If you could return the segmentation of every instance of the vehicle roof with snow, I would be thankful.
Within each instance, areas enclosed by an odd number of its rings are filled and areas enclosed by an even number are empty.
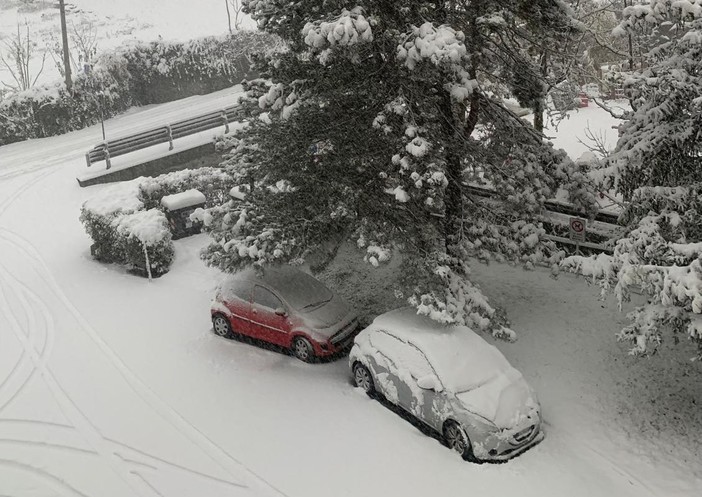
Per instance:
[[[331,291],[319,281],[310,275],[292,266],[285,265],[269,266],[262,268],[249,268],[230,276],[222,285],[222,289],[226,291],[229,282],[245,280],[263,284],[269,288],[273,289],[293,307],[299,309],[309,304],[329,300],[333,295]]]
[[[466,392],[489,382],[499,375],[522,376],[519,372],[513,368],[498,349],[484,340],[468,327],[456,325],[445,325],[422,315],[417,315],[414,308],[406,307],[389,312],[377,317],[367,329],[371,333],[375,330],[385,331],[398,338],[414,345],[425,354],[445,388],[454,392]],[[392,354],[397,351],[382,351]]]

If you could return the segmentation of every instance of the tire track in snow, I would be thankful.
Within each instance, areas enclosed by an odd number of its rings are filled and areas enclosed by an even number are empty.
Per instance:
[[[0,465],[12,469],[18,470],[44,482],[54,489],[60,492],[60,494],[66,497],[92,497],[81,492],[64,480],[37,467],[12,460],[0,458]]]
[[[32,187],[37,183],[55,172],[54,170],[49,170],[37,175],[36,177],[29,178],[26,182],[19,187],[11,194],[0,203],[0,216],[2,216],[9,206],[21,195],[26,191]],[[0,180],[4,177],[0,176]]]
[[[146,463],[136,460],[135,457],[144,457],[152,461],[156,461],[169,466],[188,472],[205,479],[220,483],[228,484],[232,484],[231,482],[188,468],[147,453],[136,448],[109,438],[106,438],[107,441],[111,442],[117,446],[125,449],[136,454],[137,455],[127,456],[120,454],[121,459],[143,465],[148,463]],[[241,488],[246,488],[246,485],[237,484],[233,484]]]
[[[141,400],[191,442],[200,448],[209,458],[234,479],[226,483],[240,489],[243,485],[235,481],[237,473],[242,473],[255,482],[259,491],[274,495],[285,496],[286,494],[229,454],[156,395],[147,385],[142,382],[95,331],[63,292],[43,259],[34,246],[18,234],[0,227],[0,240],[10,244],[22,254],[32,260],[32,266],[46,284],[45,288],[52,293],[79,324],[80,331],[87,335],[107,358]],[[51,390],[56,394],[65,413],[75,425],[88,436],[88,442],[113,464],[119,457],[104,446],[107,442],[91,423],[88,418],[68,396],[46,366],[41,364],[35,351],[29,350],[30,355],[41,371]],[[26,338],[18,329],[18,322],[13,319],[15,333],[27,350]],[[0,264],[0,281],[8,277],[7,269]],[[0,304],[8,305],[7,301],[0,291]],[[203,473],[187,470],[199,476]],[[183,469],[170,463],[165,461],[169,465]]]
[[[53,294],[80,325],[80,329],[106,356],[135,393],[156,413],[170,424],[187,439],[201,449],[209,458],[235,480],[227,481],[156,458],[133,447],[118,444],[149,459],[241,489],[249,486],[236,482],[235,474],[242,473],[255,482],[263,493],[285,496],[281,491],[226,452],[162,400],[129,369],[109,346],[98,335],[63,292],[43,259],[34,246],[18,234],[0,227],[0,240],[10,244],[23,255],[31,260],[34,271],[48,284],[46,288]],[[0,263],[0,283],[5,282],[4,288],[0,284],[0,302],[8,311],[11,327],[22,345],[23,353],[33,365],[33,371],[39,371],[64,413],[99,455],[106,460],[115,473],[139,495],[145,495],[145,486],[149,488],[151,494],[154,490],[142,475],[121,465],[124,461],[116,451],[110,449],[109,444],[115,442],[106,440],[62,387],[48,368],[46,350],[37,351],[24,333],[17,317],[12,311],[5,293],[9,282],[13,295],[20,298],[24,310],[32,317],[32,306],[27,296],[40,308],[46,324],[47,336],[54,336],[53,316],[44,301],[10,273],[8,268]],[[0,203],[0,217],[20,195],[56,171],[48,170],[29,179]],[[24,389],[29,376],[15,394]],[[138,483],[133,480],[138,477]]]
[[[52,351],[55,339],[53,315],[50,312],[43,301],[25,284],[11,276],[20,290],[16,295],[24,311],[28,323],[26,335],[30,343],[34,342],[37,345],[41,347],[40,354],[41,361],[45,362]],[[19,385],[12,390],[6,400],[2,400],[3,395],[6,395],[3,390],[9,380],[15,380],[17,377],[17,368],[15,367],[0,386],[0,414],[14,399],[24,388],[36,371],[36,367],[31,367],[25,376],[20,381]],[[38,307],[44,324],[44,343],[36,343],[35,338],[39,335],[34,331],[39,327],[34,310]],[[18,363],[28,364],[31,366],[31,359],[23,346],[21,355]],[[27,297],[22,298],[19,296],[24,293]],[[34,305],[28,301],[28,297],[32,300]]]
[[[145,489],[131,478],[128,470],[121,465],[119,460],[107,446],[98,430],[60,384],[49,368],[47,360],[36,350],[23,332],[20,324],[9,303],[7,296],[8,288],[18,297],[23,293],[17,287],[17,280],[8,271],[4,264],[0,263],[0,308],[4,307],[10,327],[30,358],[34,367],[41,375],[43,380],[63,413],[88,443],[105,461],[117,476],[121,480],[139,496],[147,496]],[[46,334],[54,334],[54,329],[49,329]],[[26,303],[25,299],[19,298],[25,307]],[[0,242],[4,238],[0,233]]]

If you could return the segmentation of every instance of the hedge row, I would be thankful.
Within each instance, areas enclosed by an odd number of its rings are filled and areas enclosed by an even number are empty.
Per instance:
[[[205,94],[232,86],[247,76],[250,68],[249,58],[258,51],[274,50],[278,42],[265,33],[243,32],[227,37],[209,37],[182,43],[159,41],[126,43],[113,51],[99,56],[94,67],[88,74],[82,73],[74,78],[72,93],[61,83],[38,87],[7,97],[0,102],[0,145],[24,140],[61,134],[99,122],[101,111],[105,118],[122,112],[132,106],[165,102],[197,94]]]
[[[141,177],[134,180],[109,186],[82,205],[80,219],[93,242],[91,253],[98,261],[125,265],[128,269],[143,275],[148,274],[146,261],[148,255],[151,274],[157,276],[167,273],[174,258],[174,248],[168,222],[160,206],[161,197],[194,188],[204,194],[208,207],[225,201],[233,185],[233,179],[220,168],[200,168],[202,169],[177,171],[154,178]]]

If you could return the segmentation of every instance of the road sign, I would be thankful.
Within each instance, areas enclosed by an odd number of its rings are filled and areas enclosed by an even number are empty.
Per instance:
[[[571,240],[579,242],[585,241],[586,227],[587,220],[582,218],[572,217],[569,220],[569,235]]]

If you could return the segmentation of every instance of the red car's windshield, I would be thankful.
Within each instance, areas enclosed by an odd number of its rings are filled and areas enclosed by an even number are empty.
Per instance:
[[[318,304],[324,303],[330,301],[333,296],[332,292],[321,283],[312,277],[302,272],[297,271],[294,276],[290,276],[278,278],[274,282],[270,282],[271,285],[294,309],[301,310],[306,307],[314,307]]]

